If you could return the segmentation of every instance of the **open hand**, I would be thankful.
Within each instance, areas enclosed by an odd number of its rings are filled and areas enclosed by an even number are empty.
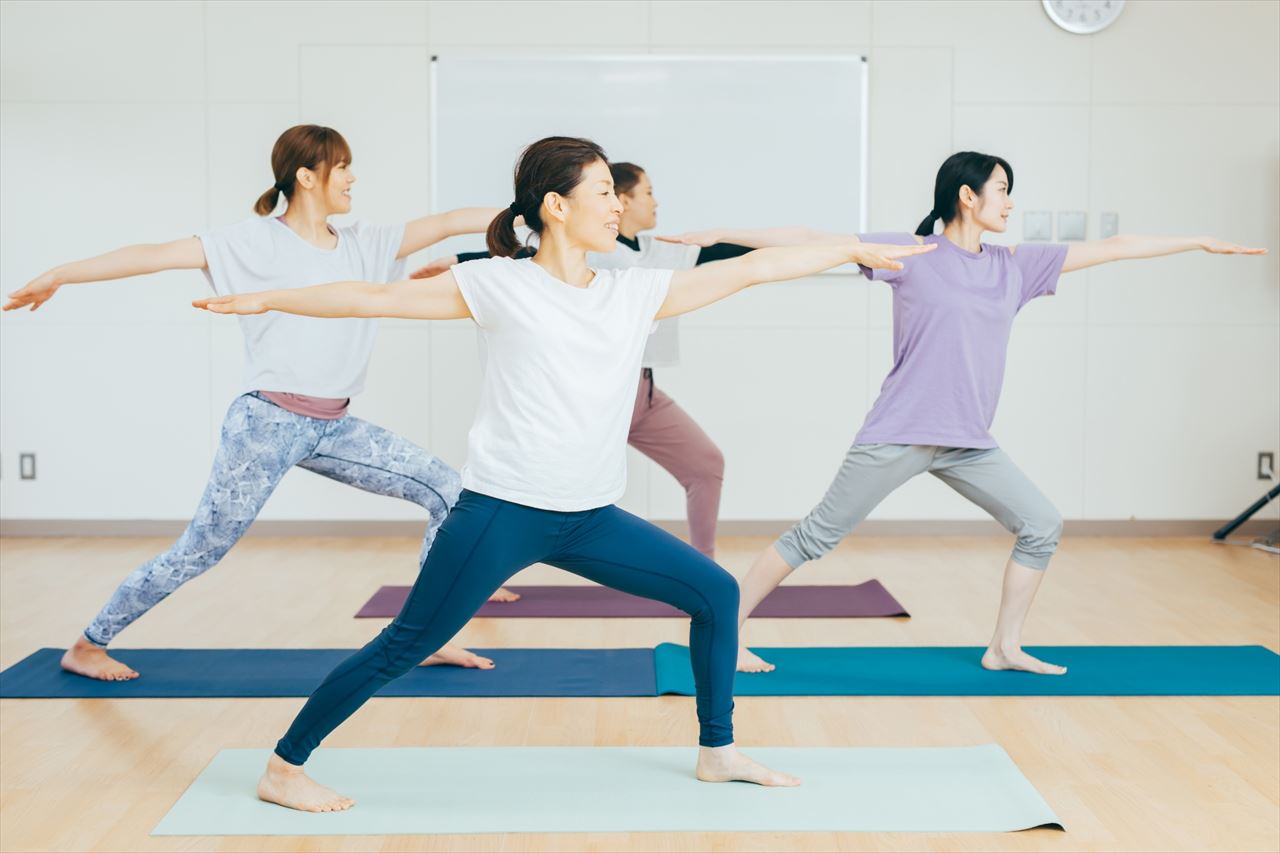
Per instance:
[[[1202,240],[1202,250],[1217,254],[1242,254],[1255,255],[1266,254],[1268,250],[1264,248],[1250,248],[1209,237]]]
[[[409,279],[421,279],[430,278],[441,274],[449,269],[458,263],[458,255],[452,255],[436,259],[432,261],[425,266],[411,273]]]
[[[200,299],[192,301],[193,307],[204,309],[213,313],[224,314],[247,315],[261,314],[270,310],[261,294],[241,294]]]
[[[703,247],[708,247],[723,242],[718,231],[712,230],[694,231],[676,235],[659,235],[654,238],[658,241]]]
[[[926,253],[936,249],[938,244],[914,244],[902,245],[890,244],[856,243],[851,254],[851,261],[869,268],[901,270],[904,266],[899,259]]]
[[[22,288],[9,294],[9,298],[3,307],[4,311],[14,310],[30,305],[30,310],[34,311],[51,298],[60,286],[51,273],[47,272],[34,279]]]

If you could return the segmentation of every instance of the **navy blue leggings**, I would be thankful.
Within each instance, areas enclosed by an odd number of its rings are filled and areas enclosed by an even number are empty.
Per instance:
[[[664,531],[612,505],[578,512],[544,511],[464,490],[442,525],[402,611],[377,637],[334,669],[314,692],[276,747],[276,754],[291,764],[302,765],[323,739],[364,704],[382,686],[412,669],[441,647],[472,617],[490,594],[521,569],[542,561],[612,588],[673,605],[691,615],[690,643],[701,746],[722,746],[732,743],[733,689],[737,650],[739,589],[734,578],[713,561]]]

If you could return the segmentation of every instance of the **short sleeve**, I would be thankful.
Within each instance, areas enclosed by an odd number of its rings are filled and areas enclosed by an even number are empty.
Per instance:
[[[450,270],[474,321],[482,328],[487,328],[489,315],[488,303],[494,296],[492,287],[485,287],[486,283],[491,277],[491,272],[495,264],[502,264],[506,259],[485,258],[455,265]]]
[[[1020,243],[1012,254],[1013,263],[1021,275],[1021,292],[1020,307],[1036,297],[1055,294],[1058,280],[1061,274],[1068,247],[1062,244],[1030,243]]]
[[[655,317],[664,302],[668,294],[674,270],[666,269],[632,268],[625,272],[632,280],[627,282],[627,286],[643,293],[643,306],[644,316],[651,319]]]
[[[689,269],[695,266],[699,247],[691,245],[672,243],[658,240],[649,235],[642,235],[639,239],[641,257],[637,265],[653,269]],[[620,247],[617,251],[623,251]]]
[[[870,232],[858,234],[859,240],[865,243],[872,243],[896,245],[917,245],[917,236],[906,232]],[[868,280],[892,283],[897,283],[905,273],[905,268],[901,270],[873,269],[859,264],[859,268]]]
[[[753,251],[751,248],[730,243],[717,243],[710,246],[699,248],[695,263],[697,265],[740,257]]]
[[[214,292],[219,295],[229,295],[242,291],[238,286],[257,280],[254,272],[261,259],[270,257],[272,251],[268,220],[255,217],[196,236],[201,242],[206,262],[203,272]]]
[[[404,237],[405,227],[404,223],[391,225],[375,225],[363,222],[357,222],[343,229],[357,242],[362,268],[362,274],[365,280],[378,283],[386,283],[405,278],[406,258],[396,258]]]

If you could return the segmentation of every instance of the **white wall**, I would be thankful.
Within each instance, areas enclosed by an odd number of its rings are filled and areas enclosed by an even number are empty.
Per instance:
[[[171,239],[242,218],[270,180],[268,153],[278,131],[300,121],[337,125],[354,145],[359,214],[386,222],[425,212],[430,55],[533,52],[856,52],[871,57],[871,227],[910,231],[930,206],[933,174],[944,156],[962,147],[997,151],[1015,164],[1019,210],[1086,210],[1094,237],[1100,211],[1117,211],[1124,231],[1215,234],[1280,250],[1280,3],[1131,1],[1116,25],[1095,37],[1070,36],[1051,25],[1037,0],[912,2],[108,2],[7,2],[0,7],[0,280],[7,292],[53,264],[130,243]],[[1187,256],[1071,274],[1056,298],[1034,302],[1017,323],[996,435],[1070,519],[1229,518],[1267,487],[1252,475],[1257,450],[1280,450],[1280,278],[1275,254],[1260,260]],[[204,288],[198,273],[169,273],[123,283],[69,288],[39,312],[0,318],[0,514],[6,519],[184,519],[201,493],[224,409],[238,388],[240,338],[233,320],[206,317],[186,307]],[[812,281],[758,289],[685,320],[684,367],[659,372],[660,381],[719,441],[730,463],[722,512],[726,520],[798,517],[821,496],[891,362],[890,295],[885,287]],[[476,395],[475,335],[466,324],[385,323],[358,414],[404,433],[457,466]],[[264,519],[416,519],[421,511],[297,472],[286,478]],[[925,477],[891,496],[876,517],[969,519],[981,512]],[[683,497],[672,479],[635,456],[627,507],[661,520],[683,517]],[[38,479],[17,479],[21,452],[38,453]],[[1008,240],[1021,237],[1017,213]]]

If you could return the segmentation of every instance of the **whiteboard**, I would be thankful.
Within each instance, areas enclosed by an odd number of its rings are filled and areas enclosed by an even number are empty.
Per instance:
[[[647,170],[659,205],[657,234],[716,227],[764,227],[795,224],[848,233],[865,230],[867,201],[867,63],[862,56],[649,56],[505,57],[434,57],[431,66],[431,199],[433,211],[480,205],[506,206],[513,198],[512,172],[517,155],[529,143],[549,135],[588,137],[600,144],[612,161],[630,161]],[[482,236],[447,240],[434,251],[437,256],[484,248]]]

